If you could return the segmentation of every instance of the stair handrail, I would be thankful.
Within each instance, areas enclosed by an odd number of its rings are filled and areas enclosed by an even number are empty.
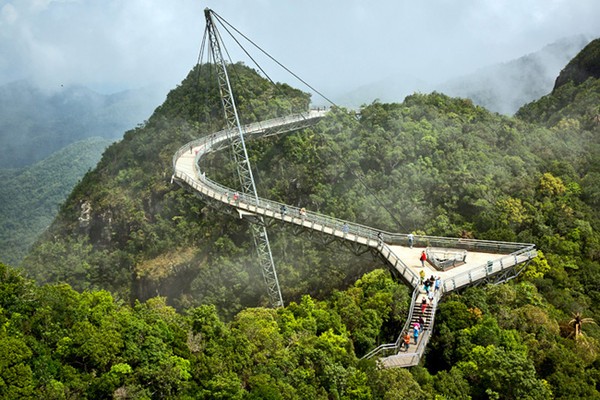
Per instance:
[[[396,341],[392,343],[383,344],[372,350],[360,359],[368,359],[373,357],[379,353],[384,352],[388,350],[392,350],[399,351],[400,347],[403,342],[403,338],[402,334],[409,331],[411,323],[416,302],[420,292],[420,288],[418,286],[414,288],[408,313],[407,318],[403,327]]]
[[[385,363],[386,358],[394,359],[403,358],[401,359],[411,358],[411,361],[403,366],[412,366],[418,364],[424,353],[433,330],[437,308],[443,294],[443,288],[439,288],[441,289],[435,292],[433,301],[431,305],[431,312],[430,321],[426,329],[423,329],[420,335],[420,339],[417,345],[416,351],[403,353],[396,351],[396,354],[388,357],[381,358],[377,361],[381,364]]]

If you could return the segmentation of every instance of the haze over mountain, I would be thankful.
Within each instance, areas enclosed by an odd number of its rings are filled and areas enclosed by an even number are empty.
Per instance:
[[[435,86],[435,90],[442,92],[451,96],[463,97],[472,99],[474,103],[503,114],[512,115],[523,105],[538,99],[551,91],[557,76],[570,60],[576,56],[592,39],[582,35],[565,38],[547,45],[538,51],[508,62],[483,68],[471,74]]]
[[[339,103],[351,107],[358,107],[362,104],[367,104],[376,99],[385,102],[400,102],[406,96],[415,92],[425,93],[435,91],[458,97],[469,98],[475,103],[493,111],[508,115],[512,115],[522,106],[550,92],[559,73],[574,56],[592,40],[582,34],[565,38],[549,44],[537,51],[512,60],[484,67],[472,72],[466,70],[462,76],[446,81],[436,82],[428,81],[413,76],[400,74],[389,76],[382,80],[365,85],[338,97]]]
[[[88,88],[77,85],[63,87],[50,91],[43,89],[28,81],[20,80],[0,86],[0,176],[2,180],[0,191],[0,260],[17,265],[38,235],[49,225],[56,214],[59,206],[86,172],[97,164],[105,148],[111,143],[122,138],[124,132],[144,122],[162,100],[162,91],[151,88],[127,91],[108,95],[100,94]]]
[[[84,86],[76,85],[61,87],[49,91],[25,80],[19,80],[0,86],[0,168],[17,168],[30,165],[73,143],[86,138],[99,137],[111,140],[120,139],[125,131],[132,128],[146,120],[163,99],[162,92],[152,88],[125,91],[108,95],[98,93]]]
[[[104,94],[142,87],[161,85],[164,95],[182,79],[196,61],[204,27],[203,9],[208,6],[313,86],[331,97],[382,78],[393,76],[429,82],[442,82],[485,66],[507,61],[533,52],[563,37],[581,33],[594,37],[600,37],[600,2],[593,0],[529,0],[525,2],[474,1],[452,2],[447,0],[411,1],[380,0],[373,4],[362,1],[330,0],[326,2],[285,0],[263,0],[256,2],[241,0],[183,0],[172,2],[161,0],[107,0],[100,2],[77,0],[47,0],[39,1],[5,0],[0,3],[0,85],[19,79],[30,79],[45,87],[58,88],[62,85],[82,85]],[[300,83],[272,64],[264,65],[273,79],[296,87]],[[240,60],[252,65],[239,48],[225,36],[226,44],[234,62]],[[379,96],[375,93],[368,102]]]

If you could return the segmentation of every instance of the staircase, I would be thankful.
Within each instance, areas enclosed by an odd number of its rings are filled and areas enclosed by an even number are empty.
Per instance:
[[[428,302],[427,295],[419,286],[413,293],[409,315],[401,333],[408,332],[411,337],[411,341],[408,351],[403,348],[403,335],[401,334],[395,343],[385,344],[378,347],[362,358],[370,358],[378,356],[378,365],[383,368],[396,367],[410,367],[418,364],[424,352],[432,332],[434,323],[436,309],[439,301],[442,297],[443,289],[434,292],[434,296],[433,303]],[[416,346],[414,342],[413,328],[415,323],[419,323],[419,317],[422,317],[424,321],[420,330]],[[426,301],[427,306],[422,312],[422,304],[424,298]]]
[[[430,329],[432,318],[432,306],[428,300],[426,293],[422,293],[418,296],[413,308],[412,317],[410,322],[411,332],[416,323],[420,324],[420,332]],[[427,305],[424,312],[422,312],[422,303],[424,299]],[[424,323],[420,323],[420,318],[424,319]]]

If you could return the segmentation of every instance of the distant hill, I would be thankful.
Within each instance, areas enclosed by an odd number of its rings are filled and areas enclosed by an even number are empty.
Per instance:
[[[576,130],[582,128],[594,132],[600,133],[600,39],[596,39],[591,42],[571,61],[565,67],[557,78],[552,92],[524,106],[517,112],[517,116],[529,122],[539,123],[549,127],[557,127],[564,129]],[[598,137],[597,133],[594,137]]]
[[[396,77],[387,77],[386,79],[360,86],[351,91],[336,97],[334,101],[343,106],[356,109],[363,105],[368,104],[376,100],[383,102],[400,102],[407,96],[416,92],[424,92],[429,85],[427,82],[414,76],[408,76],[404,75],[400,78]]]
[[[82,140],[72,144],[45,159],[25,168],[19,169],[0,169],[0,178],[2,182],[2,190],[0,190],[0,261],[17,265],[26,253],[29,247],[37,237],[41,233],[49,226],[56,215],[60,206],[75,185],[89,169],[94,167],[100,159],[104,150],[112,141],[107,139],[95,137]]]
[[[123,132],[136,126],[148,118],[156,106],[163,100],[158,92],[150,89],[133,90],[109,95],[104,95],[82,86],[72,86],[61,88],[54,92],[44,91],[24,79],[0,86],[0,168],[21,168],[41,160],[70,144],[89,137],[100,137],[113,140],[122,137]]]
[[[476,104],[495,112],[511,116],[523,105],[551,92],[554,81],[561,70],[590,40],[584,36],[578,35],[560,40],[547,46],[536,52],[505,63],[488,66],[472,73],[467,72],[464,76],[445,82],[425,82],[413,77],[399,76],[389,77],[384,80],[363,86],[338,98],[341,104],[354,107],[369,103],[376,99],[385,102],[400,102],[406,96],[415,92],[425,93],[435,91],[455,97],[469,98]]]

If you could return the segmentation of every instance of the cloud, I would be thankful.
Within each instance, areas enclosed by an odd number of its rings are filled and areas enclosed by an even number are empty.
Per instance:
[[[389,75],[403,75],[438,81],[474,70],[489,64],[509,60],[534,51],[560,38],[581,33],[600,37],[600,3],[595,0],[523,0],[515,3],[492,0],[467,0],[458,2],[449,0],[411,1],[384,0],[369,3],[358,0],[301,1],[289,0],[232,1],[165,0],[0,0],[0,84],[22,77],[28,77],[48,86],[79,83],[106,91],[158,84],[171,88],[181,81],[196,62],[204,28],[204,7],[210,7],[283,63],[316,87],[328,91],[339,91],[377,80]],[[289,80],[285,74],[266,67],[277,80]],[[231,48],[232,57],[241,57],[243,52]]]
[[[122,0],[94,1],[45,1],[32,2],[14,1],[2,5],[2,21],[0,37],[0,54],[4,55],[0,64],[0,77],[7,81],[18,75],[31,78],[49,86],[60,84],[81,83],[99,87],[135,87],[166,80],[173,85],[173,75],[177,74],[180,81],[193,65],[199,43],[200,19],[193,20],[191,16],[200,16],[201,12],[198,2],[186,1],[182,3],[187,7],[178,7],[175,2],[166,5],[161,1]]]

